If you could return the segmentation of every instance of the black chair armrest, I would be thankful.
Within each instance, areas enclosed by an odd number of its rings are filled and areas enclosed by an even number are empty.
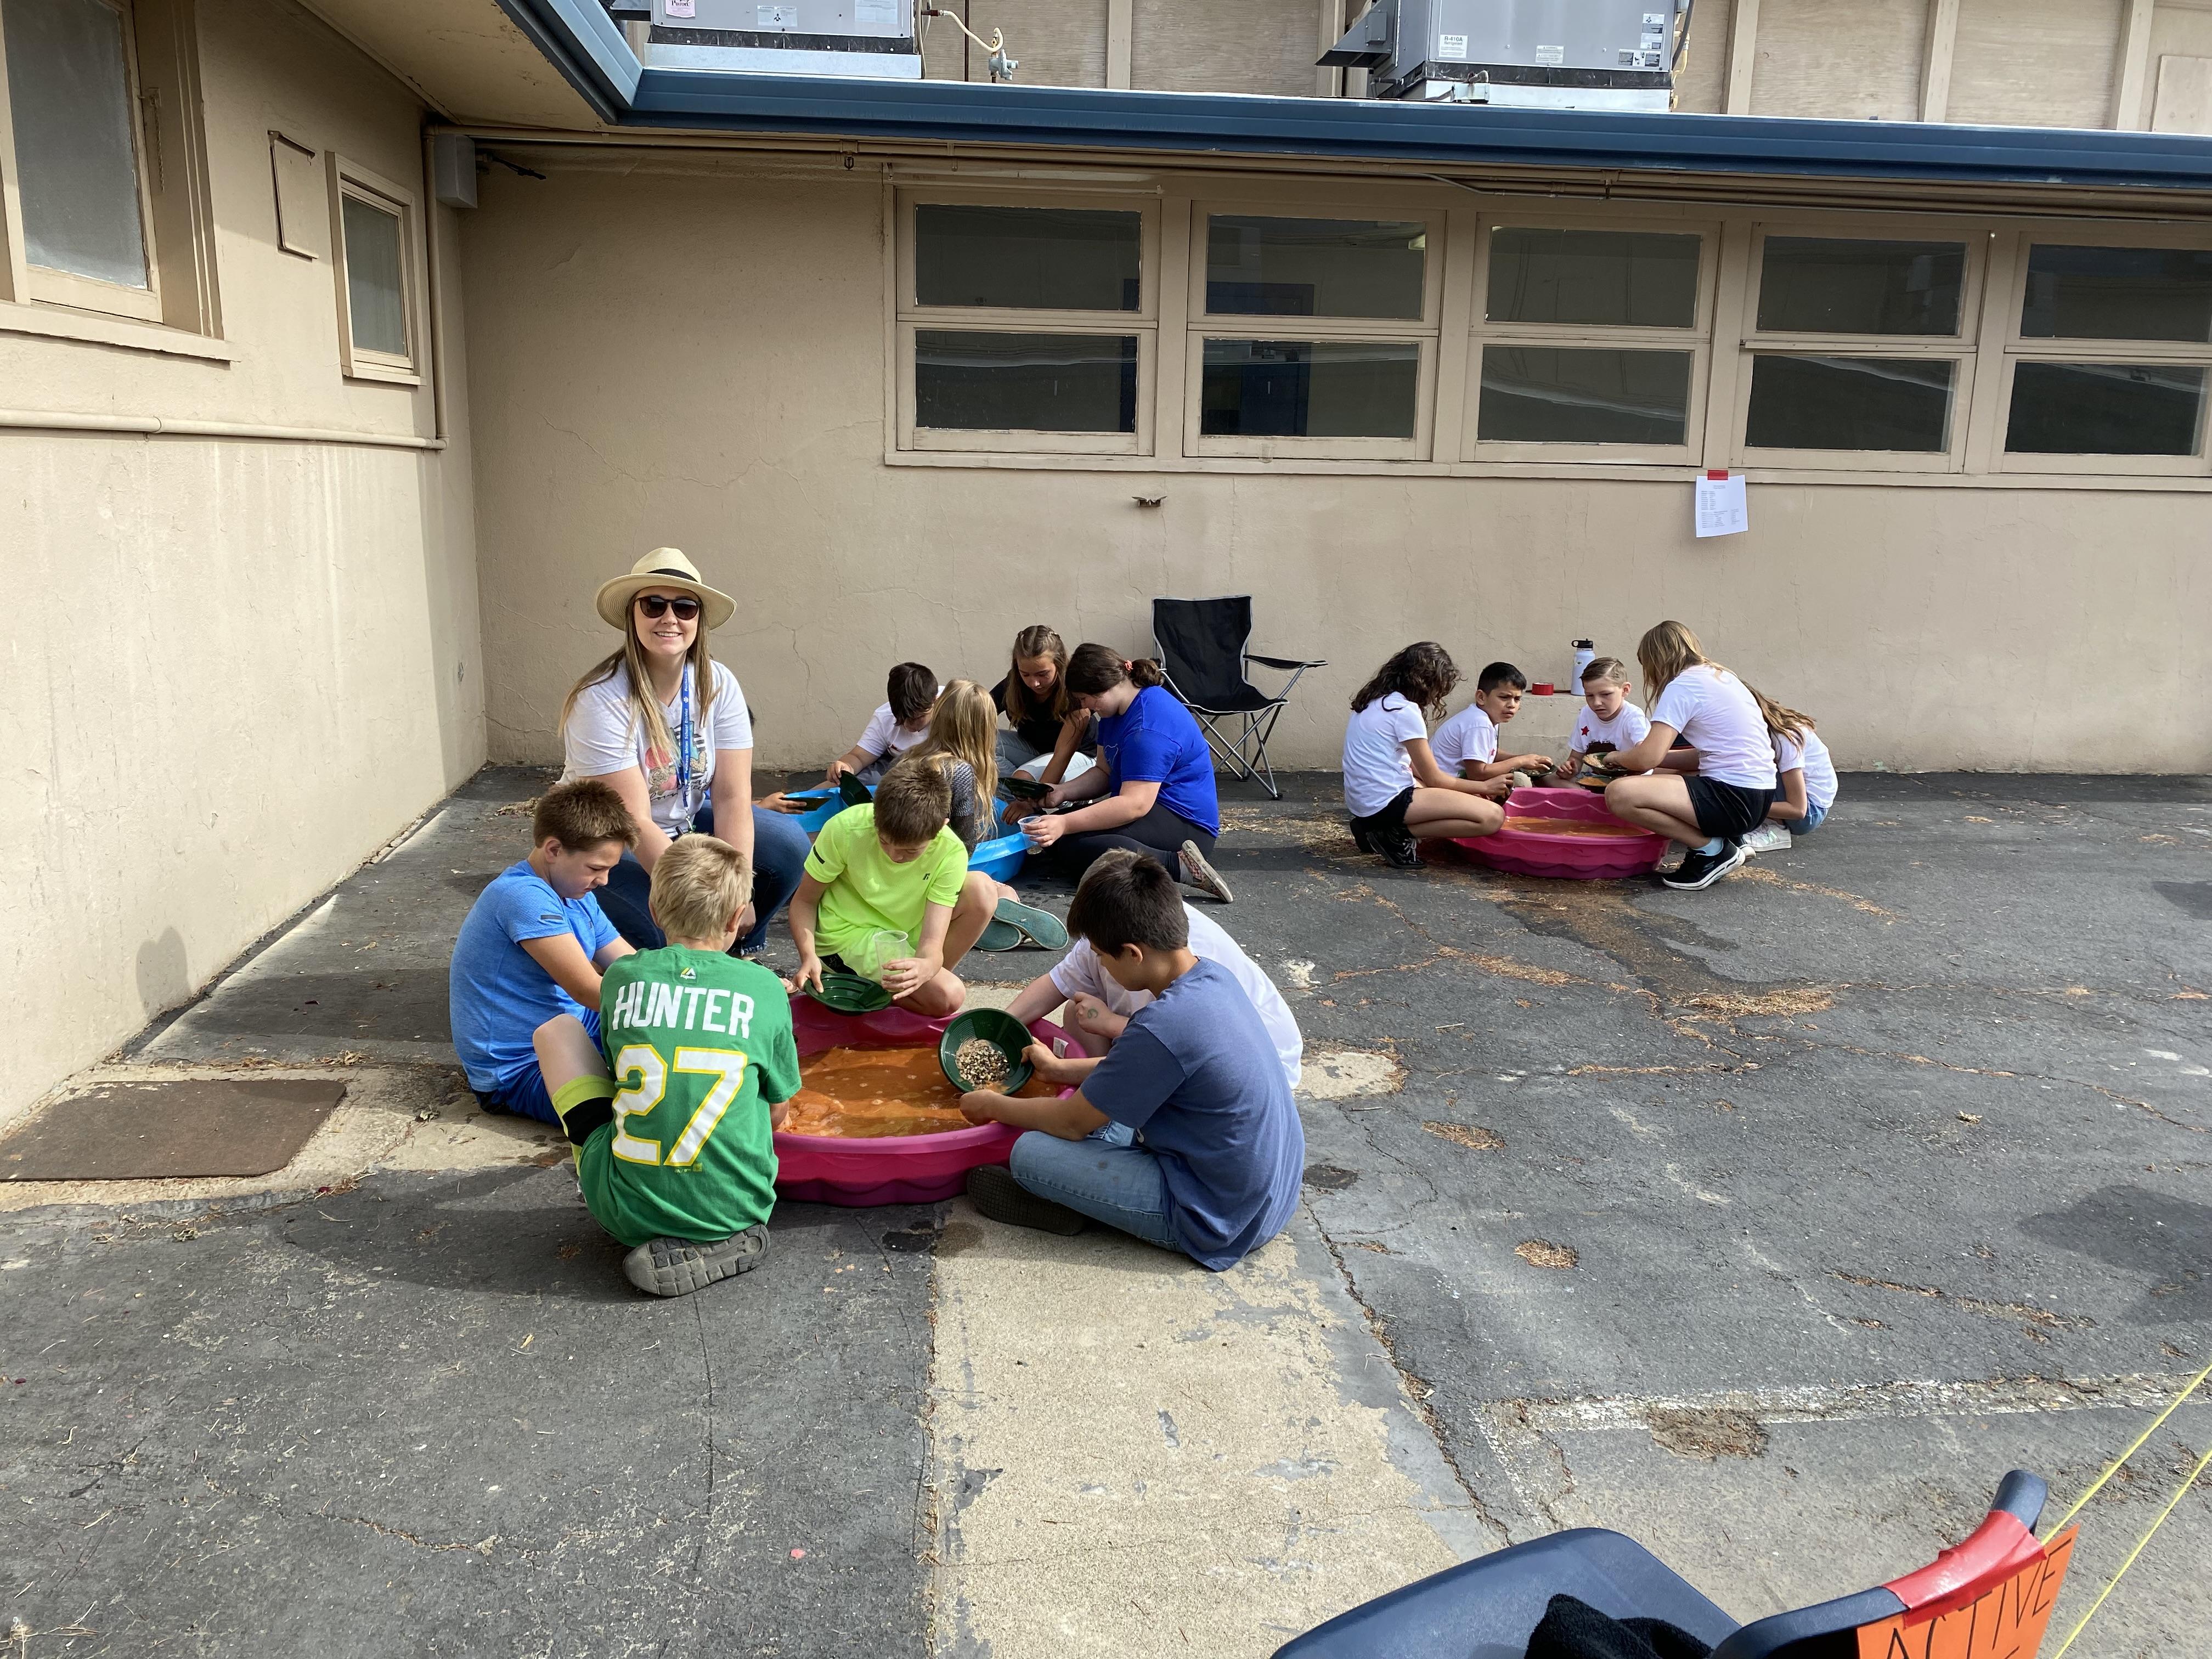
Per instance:
[[[1327,659],[1301,660],[1279,659],[1248,653],[1243,659],[1249,663],[1255,663],[1266,667],[1279,671],[1313,668],[1327,665]]]

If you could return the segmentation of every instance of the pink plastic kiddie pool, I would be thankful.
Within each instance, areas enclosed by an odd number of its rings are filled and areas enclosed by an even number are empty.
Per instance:
[[[1607,810],[1600,795],[1577,787],[1516,788],[1506,802],[1507,825],[1492,836],[1455,841],[1474,861],[1513,873],[1571,879],[1622,878],[1647,874],[1662,858],[1668,844],[1664,836],[1627,824]]]
[[[969,1169],[1006,1163],[1019,1130],[998,1123],[926,1135],[848,1139],[776,1133],[773,1139],[779,1163],[778,1191],[782,1199],[857,1207],[940,1201],[963,1191]],[[834,1012],[805,995],[793,998],[793,1019],[798,1050],[803,1059],[834,1048],[935,1047],[952,1017],[931,1021],[893,1006],[859,1017]],[[1039,1020],[1029,1029],[1048,1046],[1065,1034],[1052,1022]]]

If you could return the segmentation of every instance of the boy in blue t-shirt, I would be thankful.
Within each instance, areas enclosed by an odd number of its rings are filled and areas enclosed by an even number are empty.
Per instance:
[[[1062,1061],[1036,1044],[1024,1055],[1045,1080],[1082,1085],[1068,1098],[1017,1098],[983,1090],[963,1097],[963,1111],[972,1122],[999,1121],[1023,1128],[1007,1165],[971,1170],[966,1191],[981,1213],[1002,1222],[1073,1235],[1093,1218],[1223,1271],[1270,1239],[1286,1224],[1297,1204],[1305,1151],[1302,1127],[1275,1047],[1249,996],[1228,969],[1189,951],[1186,914],[1174,878],[1155,860],[1137,858],[1099,861],[1086,875],[1070,908],[1069,928],[1089,941],[1105,971],[1123,989],[1152,994],[1101,1060]]]
[[[537,804],[530,855],[502,872],[480,894],[462,926],[452,958],[449,983],[451,1034],[471,1087],[487,1112],[519,1114],[551,1124],[559,1121],[541,1074],[532,1033],[546,1021],[563,1013],[580,1018],[596,1038],[603,971],[631,951],[592,896],[635,839],[635,823],[623,799],[603,780],[584,779],[554,787]]]

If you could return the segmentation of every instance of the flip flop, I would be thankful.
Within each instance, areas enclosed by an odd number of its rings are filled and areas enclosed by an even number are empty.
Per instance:
[[[1011,899],[1002,898],[997,903],[993,925],[1010,925],[1041,948],[1050,950],[1064,949],[1070,941],[1066,924],[1048,912]]]
[[[994,919],[988,923],[978,937],[974,948],[980,951],[997,952],[1020,948],[1026,939],[1023,932],[1012,923]]]

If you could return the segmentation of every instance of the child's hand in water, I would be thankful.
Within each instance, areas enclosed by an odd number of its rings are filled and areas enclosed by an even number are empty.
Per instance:
[[[963,1115],[970,1124],[980,1125],[995,1121],[994,1103],[1004,1097],[994,1091],[987,1090],[969,1092],[961,1097],[959,1106]]]

